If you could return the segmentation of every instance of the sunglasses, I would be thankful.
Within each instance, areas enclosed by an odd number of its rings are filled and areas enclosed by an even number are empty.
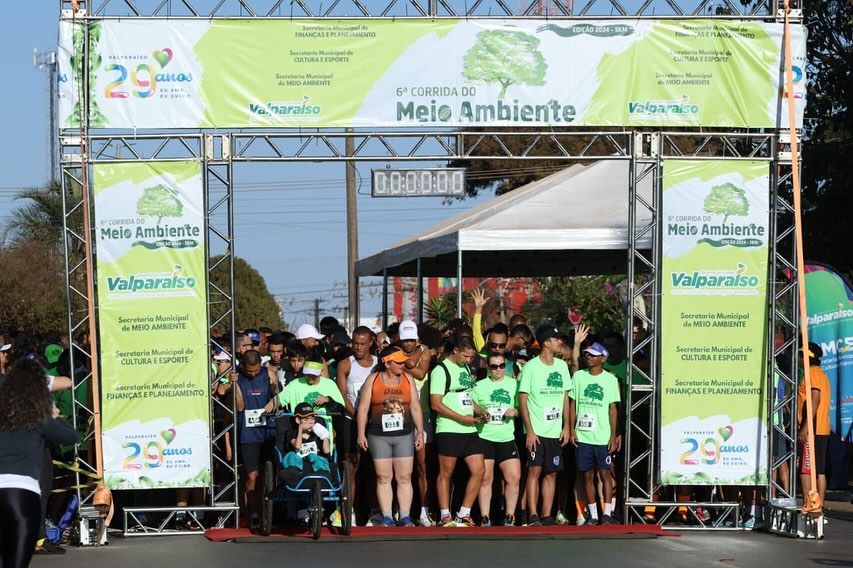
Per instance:
[[[503,369],[506,367],[506,363],[502,363],[500,364],[489,364],[489,369],[494,370]]]
[[[506,342],[502,343],[489,342],[489,346],[494,349],[496,349],[505,348],[507,344]]]

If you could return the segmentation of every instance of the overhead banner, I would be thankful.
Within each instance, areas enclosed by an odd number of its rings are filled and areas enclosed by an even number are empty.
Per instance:
[[[131,20],[102,20],[89,23],[90,127],[126,129],[296,127],[622,126],[787,128],[788,115],[782,68],[783,25],[729,20],[487,20],[412,19],[394,20]],[[60,115],[63,127],[78,126],[80,119],[78,100],[83,69],[84,28],[64,21],[60,30]],[[805,100],[806,28],[796,24],[792,29],[797,123],[801,124]]]
[[[94,165],[95,223],[97,253],[97,291],[99,311],[104,479],[110,489],[185,487],[210,486],[209,339],[206,304],[205,213],[201,167],[199,161]]]
[[[833,432],[849,442],[853,442],[853,292],[846,280],[830,267],[817,263],[810,263],[805,266],[805,279],[809,334],[810,341],[820,344],[823,354],[820,367],[830,379],[831,389],[830,421]]]
[[[663,240],[660,350],[661,354],[661,424],[660,465],[661,483],[668,485],[763,485],[767,483],[767,292],[770,177],[768,161],[664,161],[662,210]]]

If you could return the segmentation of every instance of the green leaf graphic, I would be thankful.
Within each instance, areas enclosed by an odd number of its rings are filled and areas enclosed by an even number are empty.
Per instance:
[[[537,50],[540,40],[534,36],[523,32],[515,32],[503,30],[489,30],[478,33],[475,45],[466,54],[464,60],[464,75],[466,79],[491,84],[496,83],[502,86],[497,99],[504,99],[509,86],[516,84],[525,84],[533,86],[544,86],[547,65],[542,54]]]

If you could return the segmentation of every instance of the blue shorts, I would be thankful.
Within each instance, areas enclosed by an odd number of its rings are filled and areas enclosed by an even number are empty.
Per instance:
[[[607,445],[594,445],[579,442],[576,452],[577,471],[584,472],[590,471],[596,468],[600,470],[610,470],[613,457],[609,454]]]

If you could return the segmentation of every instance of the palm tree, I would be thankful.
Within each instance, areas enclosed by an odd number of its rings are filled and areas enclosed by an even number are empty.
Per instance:
[[[63,215],[61,187],[57,181],[51,181],[46,188],[26,188],[17,195],[15,199],[29,201],[11,212],[8,220],[0,233],[0,243],[12,246],[34,241],[50,244],[60,248],[63,241]],[[68,219],[74,230],[82,234],[82,210],[78,208]],[[81,199],[79,188],[72,188],[66,198],[70,207]]]

